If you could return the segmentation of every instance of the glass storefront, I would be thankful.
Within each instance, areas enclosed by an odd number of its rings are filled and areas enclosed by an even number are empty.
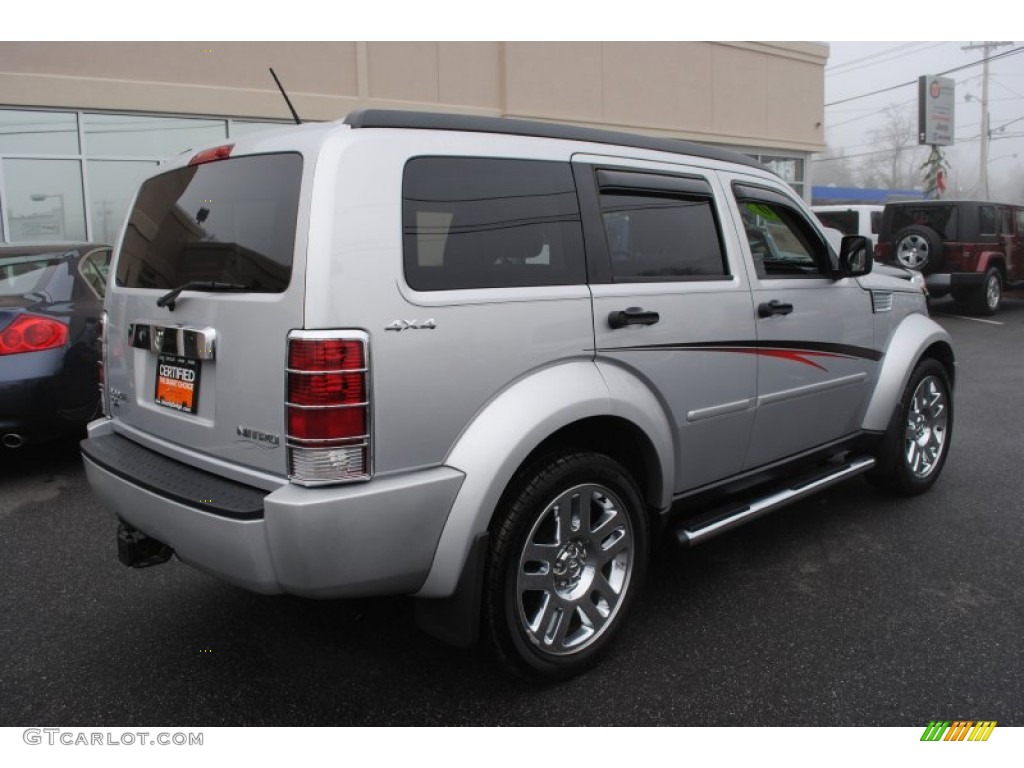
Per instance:
[[[283,127],[290,123],[173,116],[159,116],[60,110],[0,109],[0,243],[88,241],[114,243],[138,185],[161,160],[204,145],[263,130]]]
[[[806,200],[805,191],[805,157],[778,156],[754,153],[746,153],[751,157],[760,162],[777,174],[795,190],[798,195]]]

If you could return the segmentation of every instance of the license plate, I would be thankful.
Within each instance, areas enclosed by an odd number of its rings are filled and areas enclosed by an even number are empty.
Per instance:
[[[195,414],[198,407],[200,372],[200,361],[194,358],[160,354],[157,359],[157,370],[155,396],[155,403],[184,413]]]

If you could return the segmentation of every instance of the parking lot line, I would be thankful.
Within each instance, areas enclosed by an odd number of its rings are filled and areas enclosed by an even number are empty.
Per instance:
[[[1006,324],[1000,321],[988,320],[975,317],[957,315],[953,314],[941,313],[933,312],[932,315],[935,316],[935,315],[954,318],[982,323],[1002,326]]]

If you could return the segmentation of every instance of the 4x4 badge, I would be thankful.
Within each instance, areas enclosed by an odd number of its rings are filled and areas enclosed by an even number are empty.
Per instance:
[[[423,321],[415,320],[396,320],[385,326],[385,331],[396,331],[398,332],[409,329],[433,329],[437,328],[435,319],[431,318]]]

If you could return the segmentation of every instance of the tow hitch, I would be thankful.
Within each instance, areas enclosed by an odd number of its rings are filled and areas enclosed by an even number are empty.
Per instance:
[[[119,560],[126,566],[134,568],[143,568],[164,563],[174,554],[173,550],[165,544],[121,522],[118,528],[117,539]]]

